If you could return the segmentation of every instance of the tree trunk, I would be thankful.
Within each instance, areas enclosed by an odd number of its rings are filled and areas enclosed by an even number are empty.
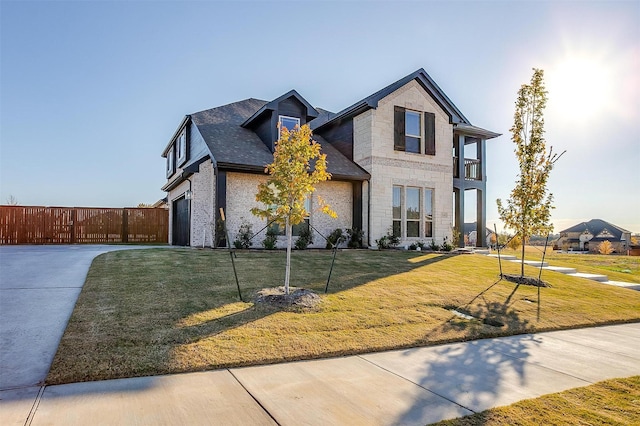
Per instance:
[[[285,294],[289,295],[290,268],[291,259],[292,241],[292,227],[289,220],[287,216],[285,224],[287,239],[286,265],[285,274],[285,285],[284,283],[285,290]]]
[[[521,277],[524,277],[524,273],[525,257],[525,239],[523,235],[522,240],[521,261]]]

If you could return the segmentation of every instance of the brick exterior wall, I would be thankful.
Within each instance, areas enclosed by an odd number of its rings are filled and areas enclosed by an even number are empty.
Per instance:
[[[330,181],[317,184],[316,191],[312,197],[310,223],[326,236],[336,228],[350,228],[352,220],[352,190],[351,183],[347,182]],[[266,181],[267,177],[262,175],[228,172],[227,177],[227,208],[226,212],[228,233],[231,241],[235,240],[240,227],[244,223],[250,223],[254,233],[259,231],[265,226],[267,222],[253,215],[250,211],[252,207],[257,207],[259,203],[255,201],[255,196],[259,183]],[[328,202],[338,215],[338,219],[334,219],[316,210],[318,206],[318,195]],[[262,241],[267,231],[263,231],[253,239],[253,248],[262,248]],[[315,234],[313,238],[314,242],[310,247],[316,247],[320,248],[326,246],[323,238]],[[280,236],[278,242],[278,247],[282,248],[286,247],[286,237]],[[298,238],[294,236],[293,241]]]
[[[191,176],[192,185],[191,218],[191,226],[190,245],[198,247],[212,247],[214,239],[215,209],[214,210],[215,198],[215,179],[213,167],[211,160],[207,160],[199,166],[199,172]]]
[[[382,99],[376,109],[369,110],[354,118],[354,161],[371,174],[369,233],[370,244],[375,245],[375,240],[386,234],[392,226],[392,186],[397,185],[434,189],[433,209],[434,213],[433,232],[436,242],[441,243],[446,236],[450,241],[453,216],[452,192],[453,188],[452,153],[453,128],[446,113],[441,109],[416,81],[413,80],[406,85]],[[394,151],[394,106],[400,106],[408,109],[435,114],[436,155],[432,156]],[[431,238],[403,238],[401,246],[416,240],[429,242]]]

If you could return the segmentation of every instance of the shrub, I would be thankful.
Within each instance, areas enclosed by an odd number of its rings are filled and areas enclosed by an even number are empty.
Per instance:
[[[251,224],[247,222],[243,221],[236,236],[236,238],[233,243],[236,249],[249,249],[252,245],[252,239],[254,235]]]
[[[440,247],[435,241],[435,239],[432,239],[429,245],[429,248],[433,251],[437,251],[441,248]]]
[[[313,243],[313,235],[309,225],[305,223],[301,225],[299,235],[295,242],[295,248],[299,250],[303,250],[307,248],[309,244]]]
[[[604,255],[608,255],[614,252],[614,250],[613,246],[611,242],[607,240],[601,242],[598,246],[598,251],[599,253]]]
[[[376,245],[377,243],[379,249],[387,249],[396,247],[399,243],[400,242],[399,237],[393,235],[391,231],[388,231],[386,235],[377,240],[376,241]]]
[[[266,235],[265,239],[262,242],[263,247],[268,250],[272,250],[277,248],[277,244],[278,232],[276,227],[271,226],[267,228]]]
[[[343,243],[347,238],[344,234],[343,230],[340,228],[336,228],[327,238],[326,249],[331,249],[335,246],[336,247]]]
[[[348,248],[361,248],[363,245],[363,241],[364,235],[363,231],[357,228],[351,228],[347,229],[348,243]]]
[[[446,252],[450,252],[455,247],[447,240],[449,239],[445,236],[443,243],[440,247],[441,250]]]

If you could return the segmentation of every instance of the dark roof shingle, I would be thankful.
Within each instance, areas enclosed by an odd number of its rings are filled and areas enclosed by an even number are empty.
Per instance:
[[[245,100],[191,114],[192,121],[197,127],[218,166],[235,167],[256,170],[261,169],[273,161],[273,155],[255,132],[241,126],[244,122],[268,102],[251,98]],[[314,140],[321,144],[323,152],[327,155],[328,171],[333,175],[334,179],[346,179],[363,180],[368,179],[369,174],[344,156],[319,135],[313,135]]]

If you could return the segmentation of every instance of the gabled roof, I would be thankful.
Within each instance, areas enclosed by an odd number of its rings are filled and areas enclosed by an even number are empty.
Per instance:
[[[290,91],[271,101],[266,103],[256,111],[240,125],[243,127],[250,127],[252,123],[260,117],[264,112],[276,110],[280,102],[293,97],[305,106],[307,110],[307,115],[306,120],[309,121],[319,116],[318,111],[312,106],[295,90],[290,90]]]
[[[617,239],[621,239],[623,233],[627,233],[631,232],[624,229],[600,219],[592,219],[592,220],[575,225],[572,227],[561,231],[561,233],[582,233],[587,231],[595,237],[596,240],[598,236],[606,230],[611,234]]]
[[[324,120],[316,120],[311,125],[312,129],[317,129],[339,120],[357,115],[369,109],[377,108],[379,101],[408,83],[413,80],[417,81],[448,115],[451,123],[456,124],[461,123],[471,125],[469,121],[439,87],[423,68],[420,69],[346,108],[339,112],[328,117]]]
[[[261,110],[269,103],[265,101],[251,98],[245,100],[195,113],[190,115],[193,123],[197,128],[209,149],[213,161],[221,168],[260,172],[264,170],[265,166],[273,161],[273,155],[254,131],[241,126],[250,117],[255,116],[255,112]],[[364,180],[369,178],[369,174],[354,163],[349,160],[330,144],[318,135],[312,136],[322,147],[322,152],[327,155],[328,171],[332,174],[334,179]]]

